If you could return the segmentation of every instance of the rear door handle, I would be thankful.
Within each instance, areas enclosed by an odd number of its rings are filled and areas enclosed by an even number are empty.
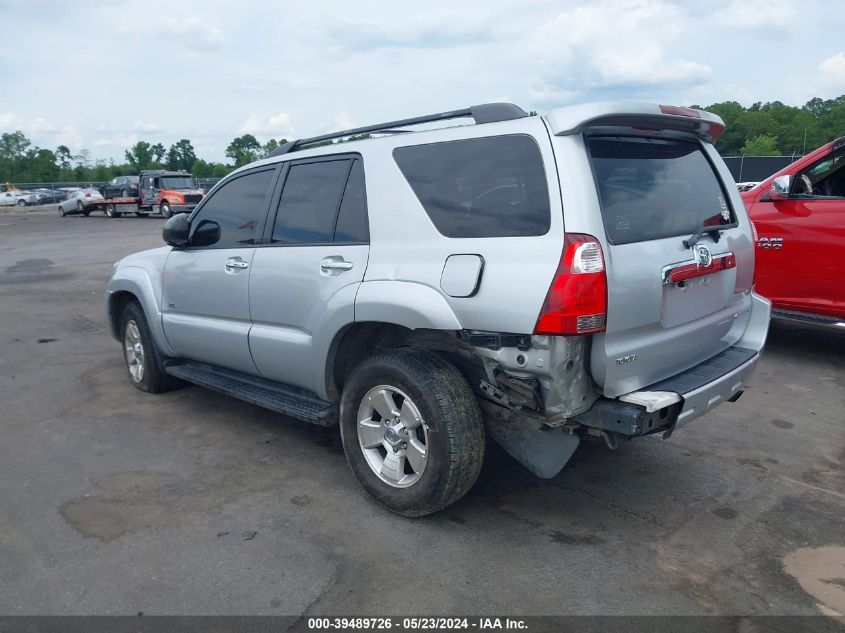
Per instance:
[[[349,262],[342,259],[327,258],[321,261],[320,267],[323,272],[338,271],[346,271],[352,269],[354,265],[352,262]]]
[[[225,266],[228,270],[239,269],[245,269],[249,267],[248,263],[242,260],[233,258],[226,261]]]

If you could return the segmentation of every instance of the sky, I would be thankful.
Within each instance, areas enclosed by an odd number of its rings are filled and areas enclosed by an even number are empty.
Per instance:
[[[0,0],[0,133],[20,129],[37,145],[52,149],[64,143],[75,153],[87,148],[93,158],[123,160],[123,151],[138,140],[170,144],[183,137],[191,140],[200,158],[224,162],[226,147],[233,137],[249,132],[263,142],[271,138],[293,138],[494,101],[509,101],[541,113],[557,105],[612,99],[634,99],[685,105],[734,100],[744,104],[775,100],[799,106],[816,95],[827,99],[845,93],[845,3],[840,0],[577,0],[467,0],[447,2],[240,0]]]

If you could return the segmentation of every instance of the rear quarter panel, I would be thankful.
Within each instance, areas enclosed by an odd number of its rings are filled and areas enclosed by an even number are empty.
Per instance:
[[[371,249],[367,272],[358,297],[365,297],[368,282],[399,281],[422,285],[439,295],[455,316],[454,324],[461,328],[520,333],[532,333],[561,255],[564,228],[555,159],[546,129],[540,117],[535,116],[508,122],[448,128],[423,134],[371,140],[360,145],[364,159],[371,234]],[[392,149],[399,147],[502,134],[527,134],[533,137],[539,146],[549,187],[551,224],[547,235],[533,237],[448,238],[438,232],[393,158]],[[446,259],[453,254],[476,254],[484,258],[484,267],[480,284],[475,296],[460,298],[448,296],[439,285]]]

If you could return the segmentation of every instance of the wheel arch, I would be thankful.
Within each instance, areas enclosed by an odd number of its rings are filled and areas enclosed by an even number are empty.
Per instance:
[[[139,267],[125,266],[117,270],[107,287],[105,300],[106,314],[113,337],[120,341],[120,316],[124,306],[129,302],[135,300],[140,304],[146,316],[150,332],[159,350],[165,355],[172,356],[176,354],[169,345],[163,331],[159,299],[154,291],[152,283],[146,271]]]

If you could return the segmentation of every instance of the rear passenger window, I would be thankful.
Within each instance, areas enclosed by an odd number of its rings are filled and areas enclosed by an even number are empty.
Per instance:
[[[275,168],[262,171],[249,173],[229,181],[220,186],[201,208],[191,222],[192,228],[191,239],[205,246],[212,246],[216,248],[236,248],[255,243],[257,229],[266,214],[266,197],[275,173]],[[211,231],[215,222],[219,227],[219,235],[216,230]],[[203,233],[201,240],[199,235],[194,238],[197,233]],[[212,239],[208,239],[207,235],[213,235]]]
[[[349,172],[350,160],[336,160],[334,161],[304,163],[291,165],[282,194],[272,235],[272,242],[286,244],[331,243],[339,205]]]
[[[550,230],[550,199],[542,159],[536,142],[528,135],[508,135],[395,148],[394,159],[438,231],[445,236],[455,238],[533,236],[544,235]]]
[[[334,242],[361,243],[366,243],[368,239],[367,212],[366,207],[364,175],[361,160],[356,160],[353,165],[348,179],[339,212],[334,235]]]

